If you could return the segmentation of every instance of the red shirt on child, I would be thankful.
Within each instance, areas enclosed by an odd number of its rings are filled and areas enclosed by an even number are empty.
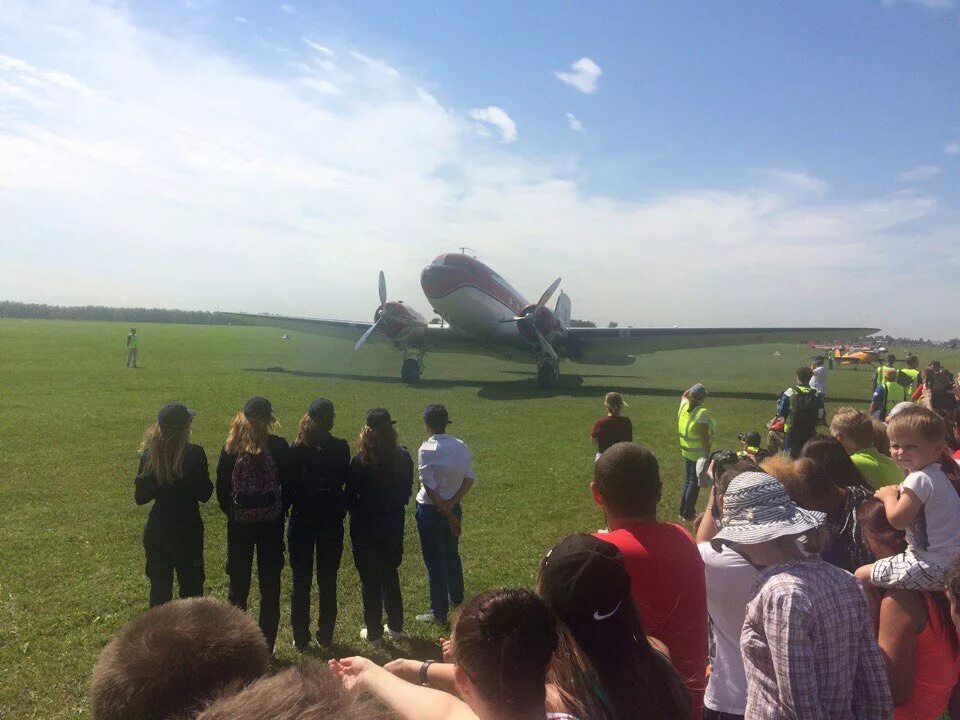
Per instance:
[[[590,437],[597,439],[598,452],[602,452],[614,444],[621,442],[632,442],[632,423],[628,417],[608,415],[597,420],[594,425]]]

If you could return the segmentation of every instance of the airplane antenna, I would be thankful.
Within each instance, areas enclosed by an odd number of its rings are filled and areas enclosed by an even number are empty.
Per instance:
[[[461,254],[467,254],[468,250],[473,256],[476,260],[476,251],[470,247],[462,246],[458,248],[461,252]]]

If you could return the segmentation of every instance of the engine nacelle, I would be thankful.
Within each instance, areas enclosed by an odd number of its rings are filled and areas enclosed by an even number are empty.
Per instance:
[[[379,331],[399,347],[406,346],[418,347],[422,345],[427,323],[424,317],[401,301],[390,301],[377,308],[374,317],[375,322],[380,322]]]
[[[534,304],[530,304],[521,309],[520,316],[526,320],[517,322],[518,330],[523,338],[533,344],[538,344],[539,340],[533,330],[533,324],[547,340],[552,343],[564,329],[560,320],[554,312],[545,306],[539,308]]]

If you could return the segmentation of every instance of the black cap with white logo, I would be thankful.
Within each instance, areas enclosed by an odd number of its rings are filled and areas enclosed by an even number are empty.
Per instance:
[[[544,599],[554,612],[561,617],[582,621],[592,620],[598,622],[609,620],[632,608],[631,583],[620,552],[616,546],[591,535],[575,534],[567,538],[552,549],[543,562],[541,573],[541,582]]]

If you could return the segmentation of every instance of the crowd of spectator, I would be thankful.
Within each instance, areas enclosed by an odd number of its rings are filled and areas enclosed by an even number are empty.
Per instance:
[[[879,417],[843,407],[827,422],[824,404],[826,375],[807,368],[777,404],[781,447],[763,449],[758,432],[742,433],[740,452],[717,450],[706,388],[698,383],[681,395],[677,431],[685,473],[679,511],[696,532],[658,517],[662,488],[658,459],[633,439],[622,396],[611,392],[604,400],[607,413],[591,431],[597,448],[590,494],[606,519],[603,531],[569,536],[542,557],[535,590],[508,587],[466,597],[458,548],[463,499],[475,482],[470,449],[446,431],[451,419],[444,405],[428,405],[423,415],[426,439],[414,459],[399,443],[387,409],[369,411],[352,455],[346,441],[333,436],[334,405],[321,397],[308,406],[292,446],[272,432],[274,411],[266,398],[251,398],[233,420],[211,483],[204,450],[188,441],[193,412],[179,403],[165,406],[144,436],[134,495],[137,503],[153,502],[143,536],[152,609],[128,623],[103,651],[92,676],[93,718],[349,718],[622,720],[626,718],[793,718],[934,719],[947,709],[960,675],[960,466],[952,456],[954,424],[927,403],[898,402]],[[364,611],[363,641],[377,645],[404,633],[404,607],[399,578],[407,504],[413,499],[415,473],[419,478],[415,517],[428,580],[430,608],[416,619],[452,628],[440,658],[398,658],[382,667],[362,656],[334,659],[270,673],[280,617],[280,583],[286,539],[293,576],[289,619],[298,650],[332,644],[337,612],[337,582],[347,518]],[[198,508],[214,491],[227,520],[228,604],[203,596],[203,525]],[[259,623],[245,612],[255,557],[260,597]],[[700,487],[710,488],[704,513],[693,515]],[[316,630],[310,620],[314,580],[319,596]],[[174,576],[182,599],[172,602]]]

